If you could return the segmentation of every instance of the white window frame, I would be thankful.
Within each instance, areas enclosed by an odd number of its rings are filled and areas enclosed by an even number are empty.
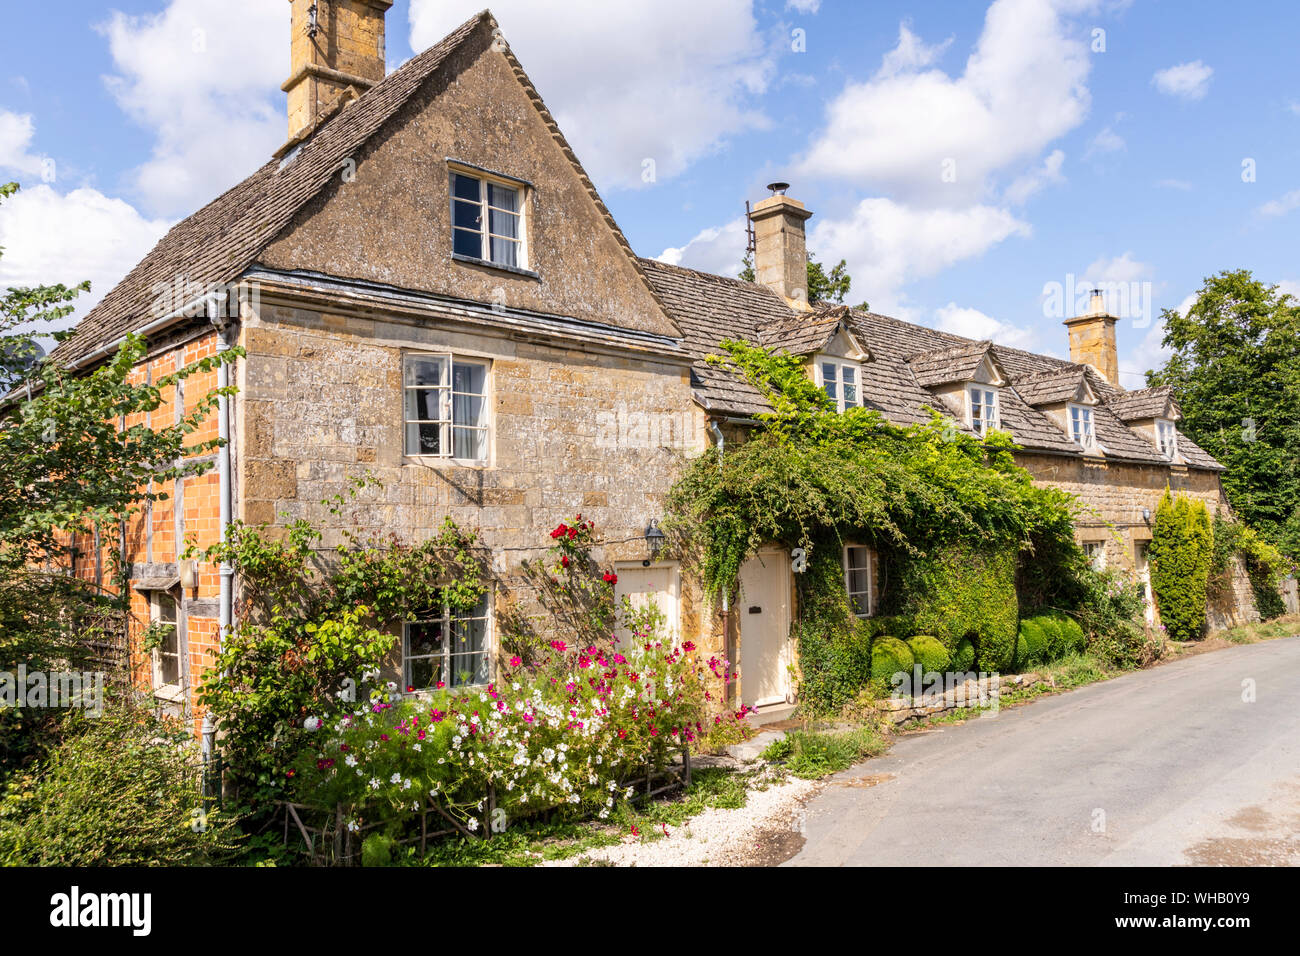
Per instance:
[[[874,616],[874,592],[875,552],[871,547],[855,544],[845,544],[842,554],[842,567],[846,593],[855,616],[862,619]],[[853,589],[851,578],[851,570],[865,570],[867,583],[865,591]],[[866,558],[865,568],[852,568],[850,558],[853,551],[860,551]],[[859,610],[858,598],[865,598],[866,613]]]
[[[1077,443],[1086,449],[1091,450],[1097,448],[1096,429],[1096,422],[1092,406],[1071,403],[1067,407],[1067,421],[1070,437]]]
[[[986,437],[989,431],[998,429],[1000,425],[1000,399],[998,387],[986,384],[971,384],[966,387],[967,409],[967,423],[980,437]],[[983,409],[991,409],[991,414],[982,414],[976,418],[976,407]]]
[[[527,186],[522,182],[480,171],[451,165],[448,169],[449,204],[450,208],[452,249],[454,255],[493,267],[530,271],[527,237]],[[457,225],[457,202],[479,207],[478,230],[473,230]],[[516,237],[493,232],[491,210],[500,213],[517,217]],[[456,251],[455,241],[457,232],[479,235],[480,256],[473,256]],[[488,185],[513,192],[516,197],[516,210],[511,210],[492,204]],[[514,244],[516,261],[512,263],[493,257],[492,239]],[[478,183],[478,200],[459,197],[456,191],[457,176]]]
[[[816,382],[835,402],[837,410],[842,413],[849,407],[864,407],[862,373],[861,363],[828,357],[820,356],[815,360]],[[855,400],[850,402],[846,399],[844,383],[846,370],[850,372],[854,381]],[[825,366],[830,366],[833,373],[832,378],[827,378]]]
[[[1081,541],[1081,547],[1094,570],[1101,571],[1106,568],[1106,555],[1105,542],[1100,540]]]
[[[162,620],[163,602],[170,602],[173,619],[171,623],[176,664],[176,679],[174,683],[166,682],[163,677],[163,657],[172,655],[165,655],[161,646],[151,651],[152,686],[156,695],[170,699],[175,699],[181,696],[184,677],[182,654],[182,643],[180,639],[180,603],[176,596],[164,590],[154,590],[149,592],[149,605],[150,625],[154,626],[166,623]]]
[[[402,434],[404,455],[409,458],[441,460],[474,465],[486,465],[491,460],[493,431],[491,403],[492,385],[492,361],[485,359],[458,355],[448,352],[412,352],[402,353]],[[409,393],[433,391],[441,393],[437,399],[438,418],[410,417]],[[457,366],[472,366],[483,370],[483,393],[455,391],[455,371]],[[413,384],[410,365],[416,362],[434,360],[442,362],[442,372],[439,384]],[[482,455],[475,457],[455,456],[456,431],[469,431],[481,433]],[[477,424],[455,422],[455,402],[458,397],[467,399],[478,398],[482,403]],[[439,431],[438,453],[422,451],[419,446],[419,426],[437,426]],[[416,426],[416,442],[412,443],[412,426]]]
[[[1155,435],[1157,447],[1161,454],[1171,459],[1177,455],[1178,442],[1176,424],[1170,419],[1157,419],[1155,423]]]
[[[423,615],[402,624],[401,669],[403,691],[410,686],[416,692],[435,690],[438,678],[442,678],[447,688],[461,689],[482,687],[493,681],[495,668],[494,621],[492,594],[490,590],[483,597],[482,614],[477,613],[480,607],[469,613],[453,613],[445,603],[440,608],[441,616]],[[481,654],[485,661],[486,675],[484,680],[461,683],[454,679],[456,675],[451,666],[457,654],[453,647],[456,639],[453,624],[482,620],[484,630],[482,649],[475,654]],[[441,653],[412,655],[410,644],[412,625],[441,624],[443,636]],[[437,676],[431,685],[423,687],[414,684],[411,665],[414,660],[439,660]],[[460,652],[461,657],[467,652]]]

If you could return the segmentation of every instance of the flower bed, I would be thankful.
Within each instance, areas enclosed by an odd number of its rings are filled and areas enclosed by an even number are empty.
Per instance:
[[[383,822],[396,832],[420,819],[426,796],[456,826],[475,833],[503,830],[513,820],[548,810],[607,818],[617,801],[633,795],[628,782],[663,767],[705,730],[705,721],[742,720],[744,715],[707,716],[708,682],[725,680],[725,661],[700,662],[690,641],[675,648],[640,632],[635,645],[621,648],[613,636],[604,646],[570,647],[560,640],[551,641],[550,653],[533,665],[514,657],[502,681],[471,690],[440,688],[431,694],[401,695],[396,687],[317,730],[323,738],[297,769],[299,791],[314,803],[343,806],[349,828],[356,830]]]

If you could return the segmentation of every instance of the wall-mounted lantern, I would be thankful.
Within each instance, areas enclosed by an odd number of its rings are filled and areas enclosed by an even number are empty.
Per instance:
[[[1144,507],[1142,511],[1142,516],[1145,523],[1149,524],[1151,520],[1151,512],[1148,507]]]
[[[197,562],[191,559],[180,561],[178,567],[180,587],[185,590],[195,590],[198,586],[198,575]]]
[[[648,567],[656,559],[664,544],[666,537],[658,527],[655,519],[651,519],[644,535],[651,556],[642,562],[644,566]]]

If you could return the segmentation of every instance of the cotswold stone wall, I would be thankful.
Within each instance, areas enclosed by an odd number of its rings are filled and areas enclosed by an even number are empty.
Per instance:
[[[1207,610],[1207,619],[1210,630],[1215,631],[1261,621],[1251,583],[1241,558],[1233,558],[1230,563],[1228,579],[1225,585],[1215,590],[1212,580]]]
[[[248,522],[273,521],[279,512],[310,519],[327,529],[325,546],[341,544],[341,524],[319,501],[345,490],[348,478],[370,473],[384,485],[381,493],[365,492],[346,517],[353,528],[394,533],[409,542],[435,533],[446,516],[480,532],[487,547],[545,551],[552,527],[579,512],[595,521],[605,545],[598,557],[610,561],[642,558],[647,520],[661,516],[663,499],[685,458],[703,448],[692,408],[687,368],[634,355],[620,356],[374,318],[360,318],[272,305],[244,329],[245,360],[239,406],[244,445],[239,478],[239,514]],[[464,466],[403,454],[402,357],[405,351],[442,351],[491,361],[491,460],[484,466]]]
[[[536,341],[519,341],[378,316],[357,317],[264,302],[259,316],[245,323],[238,415],[242,449],[238,465],[236,514],[249,523],[278,523],[304,517],[325,530],[324,547],[341,545],[344,531],[385,534],[412,543],[436,534],[446,517],[478,535],[494,557],[494,571],[509,585],[521,559],[544,555],[552,528],[579,513],[595,522],[600,545],[593,554],[601,563],[638,562],[648,556],[643,536],[649,519],[662,517],[664,498],[687,458],[706,447],[702,418],[693,411],[687,367],[635,354],[610,354]],[[403,454],[402,360],[407,351],[432,351],[490,360],[491,452],[487,465],[471,467]],[[383,487],[367,489],[337,518],[320,501],[347,490],[349,479],[370,473]],[[701,598],[696,591],[682,587],[683,635],[700,635]]]
[[[1151,540],[1151,524],[1142,517],[1144,507],[1153,515],[1166,488],[1205,502],[1211,514],[1228,506],[1217,473],[1177,466],[1129,464],[1088,459],[1068,459],[1042,455],[1019,453],[1016,461],[1029,471],[1037,485],[1058,487],[1079,497],[1088,510],[1079,516],[1075,527],[1079,542],[1103,542],[1106,566],[1134,570],[1136,547]],[[1239,581],[1235,571],[1232,585],[1209,610],[1208,621],[1212,630],[1260,619],[1248,581]]]

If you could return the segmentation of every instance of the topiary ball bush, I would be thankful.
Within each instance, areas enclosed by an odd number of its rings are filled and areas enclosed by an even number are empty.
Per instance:
[[[1023,665],[1031,666],[1043,663],[1047,660],[1050,652],[1050,643],[1046,632],[1037,618],[1027,618],[1021,622],[1020,633],[1020,641],[1026,645],[1022,652],[1018,650],[1018,660]]]
[[[1073,654],[1082,654],[1086,647],[1086,637],[1082,626],[1072,617],[1062,615],[1059,619],[1059,625],[1062,638],[1062,651],[1061,656],[1067,656]]]
[[[908,640],[907,644],[913,654],[915,662],[921,665],[923,674],[931,672],[943,673],[948,670],[951,659],[950,653],[936,637],[929,635],[917,635]]]
[[[959,672],[964,672],[972,670],[975,664],[976,655],[974,646],[969,638],[963,638],[957,645],[953,651],[950,663],[952,670]]]
[[[877,638],[872,644],[871,669],[871,676],[873,680],[890,683],[894,675],[899,672],[910,673],[915,662],[913,652],[905,642],[896,638],[882,636]]]

